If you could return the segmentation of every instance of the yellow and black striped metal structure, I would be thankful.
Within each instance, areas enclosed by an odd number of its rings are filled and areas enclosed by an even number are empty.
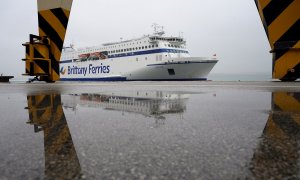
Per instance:
[[[28,106],[29,120],[28,124],[34,125],[35,132],[39,132],[43,131],[44,135],[44,142],[45,164],[45,175],[46,179],[79,179],[81,176],[81,168],[73,142],[72,138],[66,119],[63,109],[61,101],[61,96],[58,94],[47,94],[45,95],[41,95],[27,96]]]
[[[295,80],[300,77],[300,11],[300,0],[255,0],[257,7],[271,46],[273,55],[273,79],[279,79],[285,81],[291,81]]]
[[[59,63],[68,24],[72,3],[73,0],[37,0],[38,4],[38,14],[39,36],[35,39],[40,39],[40,41],[35,41],[32,45],[32,41],[23,45],[27,46],[26,47],[26,57],[24,60],[26,61],[26,71],[25,75],[35,76],[39,76],[41,81],[54,82],[60,79],[59,72]],[[47,49],[38,46],[46,46],[41,39],[47,39],[49,44]],[[35,46],[33,54],[31,48],[27,48],[27,47]],[[47,58],[44,58],[44,54],[48,54]]]
[[[272,109],[270,112],[269,117],[264,130],[259,144],[256,150],[252,159],[251,166],[251,170],[257,179],[297,179],[298,174],[300,169],[299,168],[298,163],[300,156],[298,152],[300,133],[300,93],[274,92],[272,95]]]
[[[48,38],[46,37],[41,37],[33,35],[30,35],[30,42],[28,43],[23,44],[26,48],[26,58],[24,59],[26,68],[25,71],[27,72],[23,75],[38,76],[49,76],[51,67],[50,60],[51,62],[49,48],[50,50],[50,43]]]

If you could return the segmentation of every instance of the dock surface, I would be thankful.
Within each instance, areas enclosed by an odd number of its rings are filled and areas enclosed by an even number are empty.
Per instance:
[[[9,84],[0,84],[0,100],[2,104],[0,110],[0,179],[58,179],[62,178],[71,179],[244,179],[248,178],[267,179],[296,179],[300,177],[299,170],[300,94],[300,82],[287,83],[277,82],[208,82],[118,82],[96,83],[68,83],[58,82],[53,84],[41,83],[34,83],[30,84],[13,82]]]

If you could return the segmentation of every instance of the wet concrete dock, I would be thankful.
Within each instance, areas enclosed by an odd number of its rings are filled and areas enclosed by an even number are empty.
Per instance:
[[[21,83],[0,83],[0,115],[0,179],[127,179],[279,179],[298,179],[300,170],[299,162],[300,108],[300,83],[264,82],[211,82],[129,82],[107,83],[56,83],[52,84],[40,83],[29,84]]]

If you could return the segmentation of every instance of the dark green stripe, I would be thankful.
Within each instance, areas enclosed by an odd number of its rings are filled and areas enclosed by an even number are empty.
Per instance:
[[[38,15],[39,22],[39,26],[44,32],[57,47],[61,52],[63,45],[63,41],[60,37],[58,33],[59,32],[56,32],[52,26],[44,19],[40,13]]]
[[[289,30],[285,32],[278,40],[278,42],[285,42],[287,41],[292,42],[294,43],[289,46],[292,47],[296,44],[299,39],[300,41],[300,19],[299,19],[288,29]]]
[[[48,95],[44,96],[44,97],[41,102],[37,105],[39,109],[40,108],[46,108],[50,106],[51,106],[51,102],[50,97],[51,96]]]
[[[269,26],[284,10],[295,0],[271,0],[271,1],[263,10],[263,12],[267,26]]]
[[[59,60],[60,59],[56,60],[53,54],[50,54],[51,64],[52,71],[53,69],[58,75],[59,73],[59,62],[58,64]]]
[[[293,96],[295,100],[296,99],[300,104],[300,92],[293,92],[292,95],[293,93],[292,98]]]
[[[38,65],[47,75],[49,72],[49,63],[46,61],[45,61],[38,60],[34,61],[36,65]]]
[[[286,72],[288,73],[282,78],[280,79],[283,80],[291,80],[298,79],[300,76],[300,63],[298,64],[293,68],[295,71],[294,73],[290,72]],[[300,56],[299,58],[299,63],[300,61]]]
[[[55,95],[54,99],[53,106],[55,109],[56,111],[57,109],[57,107],[61,105],[62,105],[61,102],[61,96],[59,95]]]
[[[65,14],[62,8],[57,8],[55,9],[51,9],[51,11],[59,20],[64,27],[66,30],[67,28],[68,22],[68,18]]]
[[[273,122],[287,135],[291,138],[291,137],[296,138],[298,138],[300,134],[300,128],[299,124],[295,122],[291,115],[286,113],[274,113],[273,116]]]
[[[30,56],[30,46],[28,45],[25,46],[26,51],[26,55],[29,56]]]
[[[298,19],[278,40],[274,45],[275,53],[275,59],[273,60],[277,61],[280,58],[286,53],[288,52],[290,48],[294,47],[300,39],[300,19]]]
[[[39,53],[40,52],[35,49],[37,48],[34,48],[34,58],[44,58],[44,56],[43,55]]]
[[[284,50],[276,50],[274,57],[274,65],[275,63],[278,59],[279,59],[290,50],[286,49],[282,49]]]
[[[37,110],[37,119],[40,120],[41,120],[41,118],[46,111],[44,110]]]

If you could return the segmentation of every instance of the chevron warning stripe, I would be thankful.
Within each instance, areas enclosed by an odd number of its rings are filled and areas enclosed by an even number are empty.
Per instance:
[[[30,35],[30,42],[22,45],[26,46],[26,58],[24,59],[26,62],[26,66],[25,75],[36,76],[40,76],[39,80],[43,81],[52,82],[59,80],[59,63],[60,59],[69,19],[72,4],[73,0],[38,0],[38,16],[39,32],[39,36]]]
[[[47,36],[50,40],[50,45],[51,49],[50,50],[51,68],[50,77],[45,77],[53,81],[59,80],[59,63],[60,59],[64,41],[69,19],[72,2],[72,0],[55,0],[51,2],[44,0],[38,0],[38,6],[39,10],[38,14],[39,28],[39,36]]]
[[[61,101],[61,96],[58,94],[48,94],[42,95],[28,96],[28,107],[30,122],[29,120],[30,124],[33,124],[35,128],[35,132],[44,131],[44,142],[45,164],[45,175],[46,179],[80,179],[81,173],[81,169],[80,165],[69,128],[66,119],[63,109]]]
[[[266,31],[268,36],[269,41],[272,49],[273,57],[273,78],[284,80],[294,80],[300,77],[300,12],[300,0],[255,0],[257,7]]]
[[[26,58],[24,59],[26,66],[26,74],[24,75],[34,75],[47,76],[50,74],[50,70],[51,66],[50,67],[49,50],[49,46],[47,43],[43,43],[41,42],[48,40],[45,38],[37,39],[41,37],[38,37],[34,35],[30,35],[30,42],[25,44],[23,44],[26,48]]]
[[[293,177],[297,177],[299,171],[298,168],[298,162],[300,157],[298,152],[300,133],[300,93],[273,92],[272,97],[272,109],[270,112],[268,120],[262,135],[260,143],[256,150],[252,159],[251,166],[250,168],[257,180],[258,179],[279,179],[293,179]]]

